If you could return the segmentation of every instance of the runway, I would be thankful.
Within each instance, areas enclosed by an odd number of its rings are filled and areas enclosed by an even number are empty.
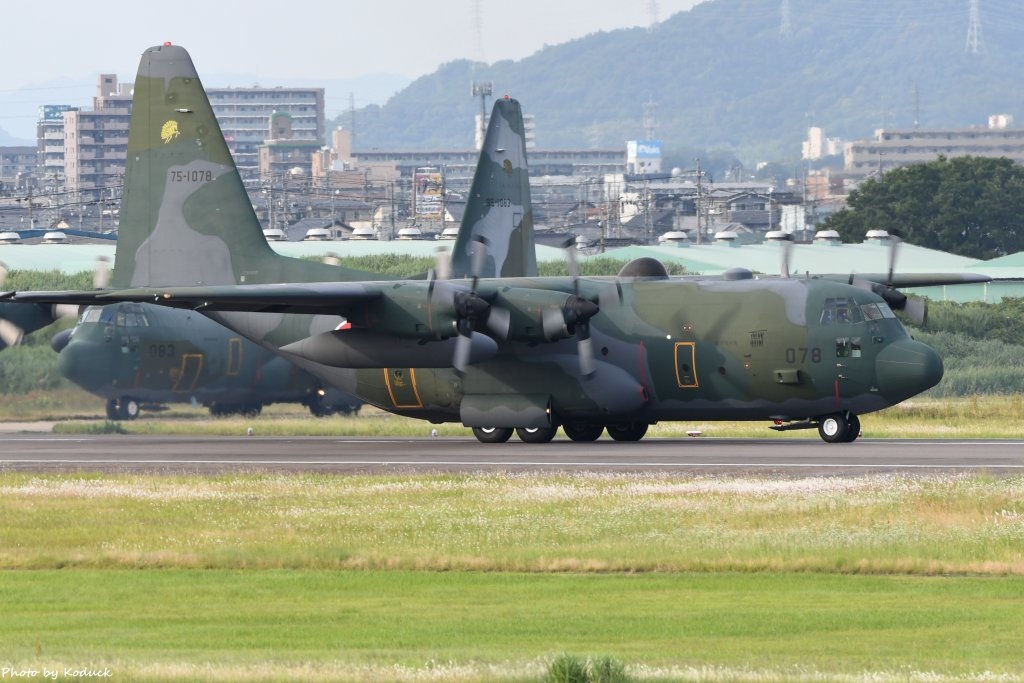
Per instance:
[[[188,473],[261,472],[387,473],[508,471],[515,472],[651,472],[801,477],[808,476],[850,476],[868,473],[983,472],[1000,475],[1024,474],[1024,440],[886,440],[862,439],[850,444],[828,444],[815,440],[708,439],[646,439],[635,444],[603,440],[587,444],[558,440],[548,444],[527,444],[513,440],[505,444],[482,444],[470,438],[204,437],[100,435],[0,434],[0,471],[57,472],[121,472],[167,474]]]

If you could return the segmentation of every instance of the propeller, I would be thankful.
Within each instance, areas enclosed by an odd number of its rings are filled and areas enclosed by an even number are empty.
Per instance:
[[[28,329],[29,333],[46,326],[60,318],[78,316],[80,306],[68,304],[58,304],[48,307],[41,304],[19,304],[11,303],[2,305],[15,307],[2,311],[0,319],[0,349],[16,346],[22,342]],[[9,268],[4,262],[0,261],[0,288],[1,290],[9,274]]]
[[[793,247],[793,238],[791,234],[788,233],[782,244],[781,278],[790,278],[791,268],[791,262]]]
[[[432,274],[438,279],[443,280],[449,280],[452,276],[452,255],[450,250],[444,247],[440,247],[435,250],[435,267]]]
[[[7,347],[12,347],[18,345],[22,340],[24,336],[23,329],[11,321],[5,318],[0,318],[0,341]],[[6,263],[0,260],[0,290],[2,290],[4,284],[9,274],[9,268]]]
[[[102,255],[97,257],[93,275],[93,283],[94,289],[104,289],[108,286],[111,272],[110,261],[108,257]]]
[[[457,337],[452,367],[460,374],[464,374],[469,362],[472,346],[472,337],[474,328],[484,325],[501,339],[507,338],[510,324],[510,315],[508,311],[492,307],[490,303],[477,294],[477,287],[486,259],[489,242],[483,235],[474,236],[475,247],[472,256],[472,276],[470,292],[444,288],[446,299],[450,294],[452,307],[455,312]],[[450,275],[450,260],[445,270]]]
[[[542,315],[542,327],[546,338],[551,339],[564,332],[572,331],[577,340],[577,352],[581,375],[587,379],[596,372],[589,320],[601,310],[599,304],[580,295],[578,265],[574,238],[570,238],[563,243],[566,254],[569,273],[572,282],[573,294],[560,309],[545,309]]]
[[[0,339],[6,346],[10,347],[17,346],[22,340],[24,336],[23,330],[11,321],[4,318],[0,318]]]
[[[850,284],[872,291],[879,296],[894,310],[901,310],[910,321],[919,326],[924,325],[927,319],[927,304],[923,299],[911,298],[896,289],[893,283],[899,248],[901,241],[899,237],[890,233],[890,246],[889,263],[886,282],[881,283],[864,280],[851,275]]]

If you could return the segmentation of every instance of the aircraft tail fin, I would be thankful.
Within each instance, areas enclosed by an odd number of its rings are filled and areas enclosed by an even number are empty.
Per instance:
[[[455,276],[477,275],[481,277],[516,277],[537,275],[532,208],[526,154],[526,138],[521,107],[517,100],[506,97],[495,101],[477,168],[472,183],[459,233],[453,248],[452,271]],[[480,272],[474,272],[474,252],[478,247],[478,238],[486,240],[486,257]]]
[[[128,145],[121,218],[112,287],[234,284],[368,279],[381,279],[371,274],[279,255],[270,248],[188,52],[180,46],[165,44],[144,51],[134,86],[133,106]]]

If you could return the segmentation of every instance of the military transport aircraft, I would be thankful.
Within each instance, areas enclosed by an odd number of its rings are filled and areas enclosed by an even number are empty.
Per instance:
[[[942,361],[932,348],[912,339],[891,309],[907,306],[896,277],[857,285],[820,278],[756,278],[741,268],[724,278],[669,278],[660,262],[643,258],[626,265],[617,277],[510,277],[504,265],[523,271],[533,246],[521,111],[515,99],[496,100],[492,117],[508,124],[489,131],[471,191],[492,242],[460,234],[454,256],[472,255],[470,278],[386,281],[276,255],[267,245],[188,54],[180,47],[165,45],[145,51],[136,81],[114,289],[100,292],[24,292],[6,296],[29,303],[151,302],[200,312],[294,361],[319,377],[389,411],[435,422],[456,421],[468,425],[482,442],[505,442],[514,430],[524,442],[545,442],[561,427],[572,441],[592,441],[606,431],[615,440],[636,441],[661,420],[767,420],[780,430],[816,427],[825,442],[851,442],[859,435],[859,415],[886,408],[934,386],[942,377]],[[937,276],[935,282],[961,282],[965,278]],[[509,240],[491,239],[503,230],[511,232]]]
[[[349,394],[319,381],[280,355],[262,348],[197,313],[136,303],[123,303],[85,309],[76,328],[58,333],[51,344],[60,355],[58,365],[61,374],[88,391],[106,398],[109,419],[134,419],[142,408],[176,402],[197,402],[209,407],[212,414],[257,414],[263,405],[276,402],[301,402],[315,415],[356,411],[362,402]],[[536,275],[536,264],[531,233],[512,240],[513,231],[494,224],[499,215],[510,225],[515,213],[529,212],[528,195],[526,206],[494,208],[479,196],[469,199],[453,257],[440,262],[439,269],[470,271],[472,254],[464,246],[471,237],[492,235],[495,255],[488,266],[493,274],[498,263],[503,274]],[[79,307],[0,303],[0,340],[17,344],[24,335],[52,323],[60,313],[76,315]],[[94,288],[105,288],[110,278],[109,267],[96,267]],[[379,277],[375,275],[325,268],[332,278]],[[223,205],[232,210],[247,211],[241,197],[234,197]],[[125,199],[127,216],[134,202],[148,194],[148,188]],[[492,119],[491,127],[506,126],[504,119]],[[504,136],[494,136],[491,147],[503,144]],[[0,262],[0,286],[7,271]],[[306,269],[318,267],[305,262]]]
[[[363,403],[351,395],[327,386],[282,357],[243,338],[197,313],[138,303],[119,303],[85,308],[75,327],[55,334],[50,344],[59,353],[58,368],[62,375],[89,392],[107,399],[105,412],[111,420],[135,420],[142,408],[161,407],[168,403],[191,402],[206,406],[214,416],[234,414],[257,415],[265,405],[275,403],[302,403],[316,416],[355,413]]]
[[[198,314],[146,304],[123,303],[85,309],[74,328],[56,333],[50,343],[58,354],[58,372],[87,391],[106,399],[106,416],[112,420],[134,420],[143,408],[162,408],[169,403],[192,402],[208,407],[212,415],[258,414],[265,404],[284,402],[306,405],[314,416],[357,412],[363,401],[323,383],[282,358]],[[19,344],[24,336],[48,326],[62,316],[78,316],[78,306],[26,305],[6,302],[0,304],[0,350]],[[97,267],[93,283],[99,288],[105,285],[109,273]],[[0,262],[0,285],[6,275],[6,267]]]

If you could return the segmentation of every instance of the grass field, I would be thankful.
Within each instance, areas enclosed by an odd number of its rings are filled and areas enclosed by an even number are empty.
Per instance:
[[[539,680],[559,653],[618,658],[632,678],[672,680],[1018,680],[1024,677],[1024,478],[950,475],[777,479],[649,475],[417,475],[413,476],[239,475],[221,476],[35,475],[7,472],[0,475],[0,668],[108,667],[121,680],[453,680]]]
[[[1019,623],[1024,615],[1024,599],[1019,583],[1003,578],[926,578],[782,574],[534,574],[469,572],[247,571],[84,571],[11,572],[0,577],[5,651],[15,666],[110,668],[117,678],[340,679],[541,679],[545,663],[562,651],[617,657],[635,677],[702,680],[790,680],[805,674],[825,681],[844,675],[853,680],[940,680],[989,673],[1021,675]]]
[[[777,479],[636,474],[507,474],[360,476],[244,474],[224,476],[34,475],[0,471],[0,682],[18,673],[109,674],[117,680],[543,680],[564,655],[615,658],[631,679],[706,681],[1024,681],[1024,478],[950,475]],[[60,419],[57,430],[203,434],[312,435],[469,435],[460,425],[431,425],[365,408],[358,417],[310,418],[300,406],[271,406],[258,418],[210,418],[204,409],[181,406],[128,423],[108,423],[99,400],[70,389],[0,402],[0,420]],[[1021,438],[1021,395],[944,400],[920,399],[862,418],[865,437]],[[763,423],[677,423],[652,426],[650,436],[679,436],[695,428],[708,437],[818,438],[815,431],[776,434]]]

